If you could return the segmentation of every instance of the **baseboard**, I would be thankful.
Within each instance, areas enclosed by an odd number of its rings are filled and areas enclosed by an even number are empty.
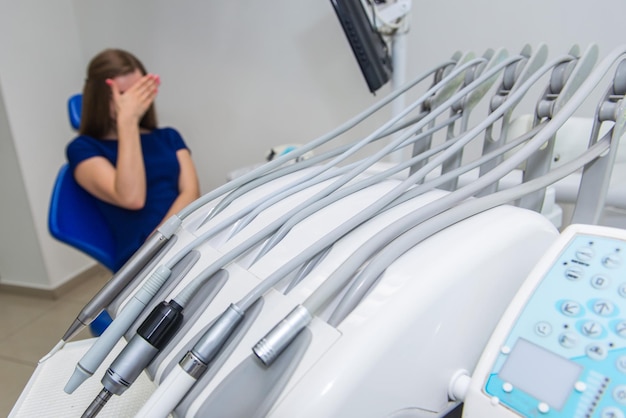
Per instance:
[[[71,291],[86,281],[106,268],[98,264],[96,264],[88,268],[75,276],[56,288],[52,289],[41,289],[29,287],[7,284],[0,283],[0,293],[4,293],[35,297],[46,299],[58,299]]]

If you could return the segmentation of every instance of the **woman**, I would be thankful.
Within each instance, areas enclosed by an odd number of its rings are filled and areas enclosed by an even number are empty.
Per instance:
[[[99,206],[113,233],[117,247],[116,258],[122,265],[161,223],[199,197],[199,186],[196,171],[189,151],[180,135],[174,128],[158,128],[154,103],[160,82],[159,76],[147,73],[142,63],[130,53],[119,49],[107,49],[94,57],[88,67],[83,93],[83,103],[79,135],[67,147],[67,157],[75,178],[82,187],[99,200]]]

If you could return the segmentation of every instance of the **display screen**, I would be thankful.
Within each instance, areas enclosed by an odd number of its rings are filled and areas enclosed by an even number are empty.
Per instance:
[[[371,23],[360,0],[330,0],[332,4],[366,81],[371,92],[373,93],[389,81],[393,72],[392,62],[387,45],[382,36]]]
[[[528,341],[520,338],[516,343],[498,375],[502,380],[511,384],[515,388],[525,392],[539,401],[547,403],[552,409],[561,410],[565,404],[583,370],[582,366]]]

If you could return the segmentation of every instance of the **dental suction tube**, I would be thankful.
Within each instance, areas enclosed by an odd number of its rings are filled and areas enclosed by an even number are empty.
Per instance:
[[[419,106],[433,93],[445,86],[448,81],[451,81],[460,74],[484,63],[484,59],[475,59],[461,66],[438,84],[434,86],[425,94],[404,109],[401,113],[379,128],[345,152],[324,166],[320,168],[320,171],[334,167],[341,162],[345,160],[376,139],[381,133],[385,132],[413,111]],[[402,135],[399,140],[395,140],[378,152],[367,158],[347,174],[337,181],[320,192],[309,200],[313,202],[333,192],[360,174],[374,163],[394,150],[398,144],[408,138],[421,124],[419,123]],[[257,207],[238,223],[236,230],[232,233],[237,233],[247,225],[262,211],[268,207],[273,203],[291,194],[308,186],[297,181],[292,187],[279,193],[272,199]],[[430,114],[436,114],[432,110]],[[302,206],[307,206],[303,202]]]
[[[198,280],[198,284],[191,283],[177,296],[174,299],[184,306],[184,300],[192,297],[195,292],[195,286],[200,285],[204,279],[212,274],[213,269],[222,267],[225,262],[229,262],[233,260],[240,254],[255,245],[255,240],[251,238],[246,242],[239,245],[236,250],[232,250],[217,262],[210,266],[193,281]],[[237,306],[241,309],[244,310],[262,294],[275,284],[284,274],[314,255],[306,252],[300,256],[306,258],[303,260],[299,257],[289,262],[285,266],[262,282],[252,294],[255,295],[244,298]],[[479,86],[499,71],[503,67],[519,58],[515,57],[505,61],[496,66],[488,72],[451,98],[446,103],[452,103],[467,94],[468,91]],[[387,150],[383,150],[376,155],[376,161],[379,155],[384,155],[388,150],[394,148],[400,143],[406,139],[406,137],[400,137],[396,142],[389,145]],[[389,196],[388,199],[392,200],[400,193],[406,190],[410,185],[410,181],[404,181],[402,187],[404,189],[397,189],[394,195]],[[258,235],[266,236],[268,230],[272,230],[276,228],[277,220],[268,226]],[[337,238],[334,234],[329,234],[324,241]],[[362,165],[366,166],[371,165],[374,158],[371,158]],[[340,236],[348,232],[348,227],[341,229]],[[351,224],[350,228],[362,222],[361,220],[357,220]],[[418,130],[422,126],[418,126],[413,128]],[[293,216],[291,212],[285,216]],[[427,120],[422,120],[424,124],[428,122]],[[445,108],[444,104],[440,108]],[[378,210],[378,208],[372,210]]]
[[[233,261],[242,254],[250,249],[269,234],[279,228],[287,219],[314,202],[335,191],[357,176],[379,159],[387,154],[410,136],[413,132],[408,132],[385,147],[373,156],[368,158],[347,174],[293,209],[279,219],[272,222],[246,241],[242,243],[205,269],[174,298],[177,302],[183,306],[192,298],[198,288],[213,274],[225,265]],[[431,94],[442,87],[432,88],[403,112],[384,125],[371,135],[358,143],[359,148],[376,136],[380,131],[384,131],[409,113],[426,99]],[[476,59],[463,65],[441,82],[444,83],[455,78],[461,72],[483,61],[482,59]],[[481,78],[448,100],[450,101],[457,100],[469,90],[485,81]],[[428,122],[426,117],[412,129],[415,130],[420,129],[422,124]],[[485,78],[490,77],[500,69],[495,67]],[[443,111],[432,111],[433,117]],[[245,311],[246,307],[241,309]]]
[[[574,79],[570,79],[567,87],[576,91],[575,97],[579,101],[572,110],[571,101],[563,106],[570,114],[559,107],[558,119],[550,121],[537,136],[529,141],[523,149],[528,152],[519,152],[478,180],[425,206],[418,211],[419,218],[422,222],[438,214],[497,180],[512,170],[550,137],[571,114],[593,87],[588,87],[580,92],[582,88],[575,90],[588,74],[597,56],[597,47],[591,47],[584,57],[583,68],[576,73]],[[253,347],[253,351],[264,364],[271,364],[290,342],[287,338],[277,338],[278,335],[296,336],[300,330],[286,330],[282,328],[296,324],[302,326],[303,321],[293,321],[287,320],[279,324]],[[306,309],[310,312],[316,312],[323,303],[338,292],[345,281],[344,277],[338,277],[334,280],[328,279],[300,306],[296,307],[287,318],[294,316],[300,318],[302,309]],[[539,77],[549,69],[555,67],[560,63],[569,61],[572,57],[558,59],[543,67],[543,71],[539,71],[532,75],[519,90],[512,94],[509,100],[517,101]],[[485,129],[486,125],[490,125],[505,112],[505,106],[501,106],[481,123],[467,133],[467,137],[473,137]],[[568,90],[563,100],[569,99],[572,94],[572,90]],[[423,169],[429,169],[428,164],[413,175],[417,176]],[[583,86],[589,86],[587,81]],[[607,71],[604,67],[602,74]],[[451,151],[452,147],[445,151]],[[600,81],[594,80],[596,84]]]
[[[523,152],[519,152],[492,171],[501,172],[511,169],[525,159],[532,152],[548,140],[590,93],[610,67],[624,52],[621,48],[606,58],[590,77],[583,81],[585,69],[578,73],[574,80],[569,82],[571,86],[582,83],[579,89],[571,89],[562,101],[558,102],[555,107],[558,111],[544,129],[523,148]],[[516,188],[500,192],[496,197],[488,196],[482,199],[499,199],[503,204],[520,196],[525,195],[546,186],[576,170],[602,155],[608,148],[607,139],[599,142],[590,148],[587,154],[581,157],[574,162],[563,166],[563,170],[555,170],[549,175],[532,180]],[[275,353],[279,353],[283,350],[277,344],[267,348],[268,341],[278,344],[289,344],[286,340],[280,341],[270,334],[256,346],[264,351],[255,354],[265,356],[260,359],[269,364],[275,359]],[[309,306],[298,306],[289,316],[301,316],[300,311],[304,308],[313,313],[326,298],[318,296],[315,302],[310,302]],[[458,214],[468,210],[466,205],[474,204],[480,205],[482,201],[477,199],[462,205],[462,209],[457,209]],[[297,334],[294,329],[289,332],[280,329],[280,323],[276,329],[282,334]],[[371,273],[370,278],[380,275],[380,269]],[[465,186],[479,189],[483,184]],[[314,295],[318,293],[324,293],[318,288]],[[520,194],[519,188],[526,190]],[[327,279],[323,286],[331,281]],[[325,293],[331,294],[331,290]]]
[[[266,173],[285,162],[297,158],[335,138],[353,128],[366,119],[424,80],[429,76],[442,71],[451,66],[457,64],[458,59],[453,58],[421,74],[389,94],[387,96],[352,118],[330,132],[278,158],[267,163],[245,176],[246,178],[245,182],[239,182],[239,186],[258,179],[259,175]],[[208,215],[208,219],[213,217],[222,210],[232,200],[225,197],[225,203],[219,202]],[[380,135],[390,135],[393,124],[386,129],[380,131]],[[271,167],[255,175],[251,175],[263,168],[271,165]],[[379,135],[371,139],[379,139]],[[469,56],[464,58],[469,61]],[[281,164],[276,163],[281,160]]]
[[[455,223],[497,206],[511,202],[550,185],[573,173],[596,159],[609,149],[609,139],[605,138],[588,149],[584,154],[552,171],[543,176],[499,192],[475,199],[468,200],[437,215],[422,223],[410,219],[410,215],[400,220],[397,228],[388,228],[388,230],[404,230],[403,234],[392,234],[398,237],[385,240],[385,246],[376,248],[363,248],[363,256],[357,258],[371,257],[372,253],[381,250],[358,275],[350,285],[349,289],[331,315],[328,323],[332,326],[337,326],[348,316],[374,284],[377,278],[398,258],[423,240]],[[423,230],[417,228],[424,224]]]
[[[290,218],[272,237],[263,247],[257,259],[266,253],[278,242],[284,237],[293,226],[317,210],[333,202],[357,189],[366,185],[378,178],[374,177],[363,181],[361,186],[357,184],[342,190],[337,194],[328,196],[318,201],[314,201],[303,210],[295,216]],[[489,79],[493,83],[493,78],[501,68],[518,61],[522,57],[513,57],[503,63],[498,64],[479,79],[469,84],[451,99],[442,104],[440,108],[445,109],[447,104],[451,105],[461,98],[470,107],[474,106],[477,100],[486,93],[486,85],[490,85]],[[449,149],[444,154],[428,164],[426,169],[421,170],[409,177],[402,187],[406,188],[415,183],[422,181],[426,174],[440,164],[459,152],[462,148],[473,137],[459,136],[442,147]],[[432,128],[410,141],[403,142],[395,148],[392,151],[416,141],[422,137],[427,137],[434,132]],[[385,148],[364,163],[362,166],[366,167],[388,152],[388,148]],[[447,126],[461,116],[457,113],[448,120]],[[423,124],[419,124],[409,132],[410,136],[418,129],[422,128]],[[431,156],[432,150],[423,153],[423,157]],[[403,163],[395,167],[399,169],[406,168]],[[501,60],[504,54],[500,54],[496,60]],[[407,139],[409,135],[404,135],[400,139]],[[421,156],[417,156],[413,159],[421,160]],[[461,92],[470,90],[465,94],[461,94]],[[434,116],[439,112],[433,112]],[[460,145],[455,142],[459,141]]]
[[[352,219],[334,230],[325,236],[313,245],[285,264],[275,272],[269,276],[239,302],[236,305],[241,309],[245,311],[254,301],[272,287],[288,273],[334,241],[347,233],[353,228],[361,223],[369,216],[372,211],[375,213],[407,189],[420,176],[424,175],[434,167],[428,165],[421,170],[409,179],[406,180],[383,199],[367,208],[368,210],[360,213],[359,216]],[[481,85],[484,81],[489,79],[503,67],[520,58],[515,57],[505,61],[483,75],[447,101],[446,104],[452,104],[461,97],[467,94],[467,91]],[[501,109],[489,116],[494,119],[499,116],[498,112],[502,112],[505,110]],[[464,143],[470,140],[474,136],[468,135]],[[406,138],[400,138],[399,142],[403,141]],[[456,151],[449,149],[451,154]],[[422,123],[429,123],[426,119]],[[441,109],[447,106],[442,104]],[[435,165],[441,163],[438,160]],[[414,128],[417,129],[422,127],[420,126]],[[522,94],[518,94],[518,99]],[[223,338],[228,338],[226,334]]]

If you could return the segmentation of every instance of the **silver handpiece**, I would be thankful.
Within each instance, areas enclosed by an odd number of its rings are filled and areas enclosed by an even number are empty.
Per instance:
[[[142,246],[104,286],[83,308],[75,320],[63,336],[62,340],[68,341],[81,331],[84,327],[88,325],[109,305],[122,289],[126,287],[132,280],[165,244],[166,244],[169,238],[156,231]]]

